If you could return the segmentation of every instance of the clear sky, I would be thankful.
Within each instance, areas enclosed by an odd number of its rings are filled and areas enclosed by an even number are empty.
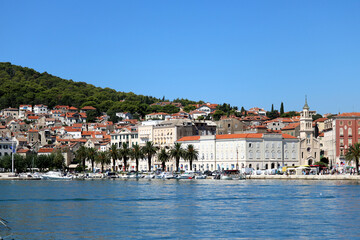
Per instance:
[[[56,1],[0,0],[0,61],[28,67],[64,78],[87,82],[102,87],[109,87],[121,91],[166,98],[171,100],[178,97],[220,103],[226,102],[241,107],[249,108],[257,106],[270,110],[272,103],[277,110],[283,100],[286,111],[301,110],[307,93],[310,108],[322,114],[342,112],[360,111],[359,99],[360,79],[360,1],[346,1],[288,0],[280,1],[242,0],[228,1],[175,0],[81,1]]]

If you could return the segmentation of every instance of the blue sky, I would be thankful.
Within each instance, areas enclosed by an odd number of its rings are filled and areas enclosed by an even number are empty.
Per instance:
[[[329,113],[359,111],[360,63],[360,1],[259,1],[213,1],[189,0],[175,1],[137,0],[119,1],[9,1],[1,0],[0,5],[2,12],[0,16],[0,61],[28,67],[64,78],[85,82],[122,91],[167,98],[171,100],[178,97],[220,103],[226,102],[241,107],[249,108],[257,106],[269,110],[272,103],[278,110],[283,100],[286,110],[301,110],[307,93],[310,108],[322,114]]]

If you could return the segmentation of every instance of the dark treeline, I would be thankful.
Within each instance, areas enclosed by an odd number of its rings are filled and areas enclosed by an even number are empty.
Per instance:
[[[65,167],[65,160],[63,156],[59,151],[50,155],[42,155],[32,154],[25,157],[21,156],[17,154],[14,155],[14,169],[16,169],[16,172],[24,172],[28,171],[33,168],[37,168],[40,171],[56,169],[56,170],[61,169],[62,171]],[[12,159],[11,155],[7,155],[0,158],[0,168],[4,168],[7,171],[11,171],[12,167]]]

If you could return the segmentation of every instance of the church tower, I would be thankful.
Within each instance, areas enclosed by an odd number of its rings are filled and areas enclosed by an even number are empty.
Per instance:
[[[316,162],[320,161],[320,146],[319,141],[315,138],[314,134],[314,130],[312,116],[317,113],[314,111],[310,111],[307,101],[307,97],[305,97],[305,104],[301,113],[300,114],[300,153],[301,165],[311,165]]]

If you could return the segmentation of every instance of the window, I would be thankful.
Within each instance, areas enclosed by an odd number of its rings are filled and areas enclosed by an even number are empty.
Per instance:
[[[340,126],[344,125],[343,124],[343,121],[340,121]]]
[[[344,134],[343,128],[340,128],[340,136],[343,136]]]
[[[253,152],[251,151],[249,151],[249,158],[252,159],[253,157]]]
[[[348,121],[348,126],[351,126],[352,124],[352,122],[350,121]]]
[[[256,154],[256,158],[259,159],[260,159],[260,151],[257,151]]]
[[[275,158],[275,151],[272,151],[271,156],[271,158]]]
[[[249,147],[251,148],[252,147],[252,143],[249,143]]]
[[[267,149],[265,152],[265,158],[268,159],[269,157],[269,151]]]
[[[285,158],[288,159],[288,151],[286,149],[285,154]]]
[[[295,151],[292,151],[292,158],[295,159],[296,157]]]
[[[348,131],[348,136],[350,136],[351,138],[352,134],[352,128],[349,128]]]
[[[278,151],[277,154],[277,158],[280,159],[281,157],[281,151]]]
[[[348,142],[349,148],[352,144],[352,139],[350,139],[352,138],[348,139]]]
[[[340,139],[340,147],[344,146],[344,139]]]

